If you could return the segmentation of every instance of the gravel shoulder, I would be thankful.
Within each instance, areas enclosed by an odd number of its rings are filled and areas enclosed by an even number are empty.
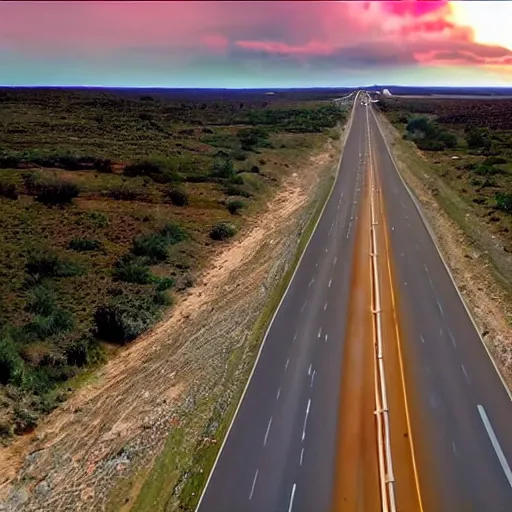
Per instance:
[[[474,318],[481,335],[509,388],[512,388],[512,283],[507,280],[504,270],[511,264],[511,255],[504,251],[503,244],[497,237],[490,235],[486,226],[442,179],[419,150],[410,142],[404,141],[396,130],[383,115],[380,115],[381,126],[400,172],[406,183],[413,191],[420,203],[457,285]]]
[[[86,384],[39,426],[33,434],[18,439],[8,447],[0,449],[0,510],[74,510],[128,510],[137,502],[137,509],[144,506],[144,496],[160,495],[160,502],[152,505],[151,510],[189,510],[180,506],[197,450],[208,443],[215,443],[220,418],[227,413],[241,391],[257,350],[252,333],[271,294],[294,259],[301,235],[316,208],[325,198],[334,178],[341,145],[339,141],[330,140],[298,168],[291,171],[278,192],[270,199],[264,212],[254,217],[232,243],[220,245],[207,270],[164,320],[93,375]]]

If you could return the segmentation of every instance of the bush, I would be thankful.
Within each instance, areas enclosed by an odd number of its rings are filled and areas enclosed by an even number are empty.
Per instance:
[[[26,264],[25,268],[28,274],[39,279],[46,277],[68,277],[76,275],[80,272],[79,267],[73,263],[62,259],[57,255],[50,251],[45,252],[35,253],[30,255]]]
[[[92,211],[87,213],[86,213],[85,217],[97,228],[105,228],[109,226],[110,224],[109,220],[107,215],[101,212],[98,212]]]
[[[480,176],[491,176],[496,175],[502,173],[501,169],[491,166],[487,165],[484,163],[485,164],[478,165],[474,170],[475,174],[479,175]]]
[[[242,150],[237,150],[239,149],[232,151],[231,156],[232,158],[237,161],[245,161],[247,158],[247,153]]]
[[[154,295],[153,297],[153,301],[156,305],[161,306],[167,306],[171,305],[172,301],[172,300],[169,296],[165,291],[157,291]]]
[[[152,300],[151,303],[147,300],[141,301],[139,297],[124,303],[118,303],[103,305],[97,308],[94,317],[96,336],[103,340],[123,345],[134,339],[148,329],[158,318],[158,307]]]
[[[186,231],[178,225],[173,223],[168,223],[160,230],[160,234],[165,237],[167,241],[170,245],[174,245],[183,241],[188,238]]]
[[[234,175],[229,179],[230,183],[237,185],[243,185],[244,183],[242,176],[238,175]]]
[[[46,183],[42,183],[38,185],[38,192],[36,198],[37,201],[47,205],[62,205],[71,203],[73,198],[77,197],[79,194],[79,189],[75,184],[62,180],[55,179],[54,181]]]
[[[127,176],[135,177],[136,176],[140,176],[147,177],[158,183],[167,183],[175,181],[182,181],[178,173],[172,169],[170,169],[168,164],[164,161],[152,161],[146,160],[144,161],[135,162],[125,166],[123,173]]]
[[[228,178],[232,177],[235,173],[232,160],[229,158],[215,158],[212,166],[212,170],[211,174],[213,177],[224,178]]]
[[[166,237],[159,233],[150,233],[150,234],[138,236],[134,239],[132,251],[134,255],[148,257],[152,262],[165,261],[168,256],[168,247],[169,243]]]
[[[497,208],[509,214],[512,214],[512,193],[500,193],[496,195],[496,204]]]
[[[70,343],[65,349],[66,363],[69,365],[79,367],[89,366],[98,363],[104,359],[104,355],[96,340],[86,335]]]
[[[37,315],[33,320],[33,321],[23,327],[23,332],[31,338],[42,340],[60,333],[72,330],[75,324],[73,315],[68,311],[60,309],[55,309],[49,316]]]
[[[249,172],[254,173],[260,173],[260,169],[257,165],[253,165],[250,170]]]
[[[21,385],[24,379],[25,368],[23,360],[19,355],[9,334],[5,331],[1,334],[0,341],[0,384],[7,385],[5,384]]]
[[[174,279],[167,277],[166,278],[162,278],[158,279],[156,289],[157,292],[159,292],[167,290],[173,287],[175,283]]]
[[[94,163],[94,166],[98,172],[105,173],[111,173],[113,172],[111,160],[107,159],[96,159]]]
[[[17,406],[14,412],[14,430],[17,435],[19,435],[31,432],[37,425],[38,419],[38,415],[33,411],[28,410]]]
[[[232,200],[227,203],[227,207],[228,211],[232,214],[235,214],[245,207],[247,205],[241,200]]]
[[[108,194],[112,199],[117,200],[125,200],[127,201],[136,200],[140,195],[138,191],[124,184],[123,185],[116,187],[111,188]]]
[[[84,251],[93,251],[99,249],[101,245],[98,240],[83,238],[75,238],[70,241],[69,246],[70,249],[81,252]]]
[[[210,233],[210,237],[214,240],[224,240],[231,237],[235,235],[236,229],[232,225],[222,222],[217,224],[211,229]]]
[[[40,315],[48,316],[55,310],[56,304],[54,292],[46,284],[40,284],[32,289],[26,308],[30,312]]]
[[[182,190],[180,189],[171,189],[169,192],[168,196],[172,204],[176,206],[181,206],[179,207],[185,206],[189,203],[187,194]]]
[[[114,270],[114,278],[120,281],[145,285],[150,284],[154,281],[154,277],[149,268],[144,261],[139,259],[127,256],[122,258],[118,261]]]
[[[466,136],[466,141],[468,148],[473,149],[490,149],[492,143],[490,139],[484,131],[476,129],[471,129]]]
[[[242,187],[238,186],[234,184],[228,184],[225,189],[226,194],[229,196],[239,196],[249,198],[253,195],[247,190]]]
[[[0,197],[2,197],[15,200],[18,199],[18,195],[15,184],[10,184],[0,183]]]

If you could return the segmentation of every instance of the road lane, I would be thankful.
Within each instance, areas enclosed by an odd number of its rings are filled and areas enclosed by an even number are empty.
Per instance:
[[[412,429],[418,442],[419,471],[429,491],[425,493],[425,511],[504,512],[512,509],[512,488],[479,413],[478,405],[483,405],[506,460],[512,461],[512,409],[510,399],[469,317],[432,239],[396,170],[381,132],[372,111],[371,120],[371,136],[375,151],[393,257],[402,327],[405,332],[404,353],[407,383],[413,405]]]
[[[321,218],[283,301],[268,333],[253,375],[198,508],[200,512],[275,512],[287,510],[292,502],[294,512],[328,509],[330,503],[338,413],[337,409],[340,385],[340,369],[354,238],[354,228],[357,224],[357,206],[361,192],[363,151],[367,129],[365,109],[356,102],[351,127],[341,162],[338,177]]]

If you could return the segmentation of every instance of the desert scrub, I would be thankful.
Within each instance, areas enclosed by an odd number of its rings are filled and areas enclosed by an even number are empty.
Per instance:
[[[70,249],[80,252],[87,251],[93,251],[99,249],[101,245],[99,241],[94,239],[82,238],[75,238],[70,241],[69,246]]]
[[[73,262],[66,259],[62,258],[54,252],[43,250],[44,251],[34,252],[29,255],[25,267],[26,271],[30,276],[36,280],[40,280],[44,278],[61,277],[68,277],[77,275],[81,272],[81,268]]]
[[[244,201],[234,199],[236,200],[230,200],[226,205],[228,210],[231,214],[235,214],[239,212],[241,210],[246,207],[246,205]]]
[[[37,186],[37,191],[36,200],[46,205],[61,205],[70,204],[74,198],[76,198],[79,194],[79,189],[77,185],[60,179],[56,179],[52,181],[40,183]]]
[[[129,254],[120,258],[116,264],[114,271],[114,279],[120,281],[145,285],[154,282],[155,278],[151,272],[146,259]]]
[[[183,190],[176,188],[174,188],[169,191],[168,195],[169,199],[173,205],[183,207],[183,206],[187,206],[189,203],[188,196]]]
[[[217,224],[211,229],[210,233],[210,237],[214,240],[224,240],[233,236],[237,233],[235,227],[230,224],[222,222]]]

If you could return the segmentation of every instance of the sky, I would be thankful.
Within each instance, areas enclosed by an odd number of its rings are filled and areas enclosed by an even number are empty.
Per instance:
[[[440,86],[512,86],[512,2],[480,1],[345,1],[232,1],[106,2],[86,0],[49,2],[0,2],[0,85],[66,85],[120,87],[194,87],[217,88],[339,87],[379,84]]]

